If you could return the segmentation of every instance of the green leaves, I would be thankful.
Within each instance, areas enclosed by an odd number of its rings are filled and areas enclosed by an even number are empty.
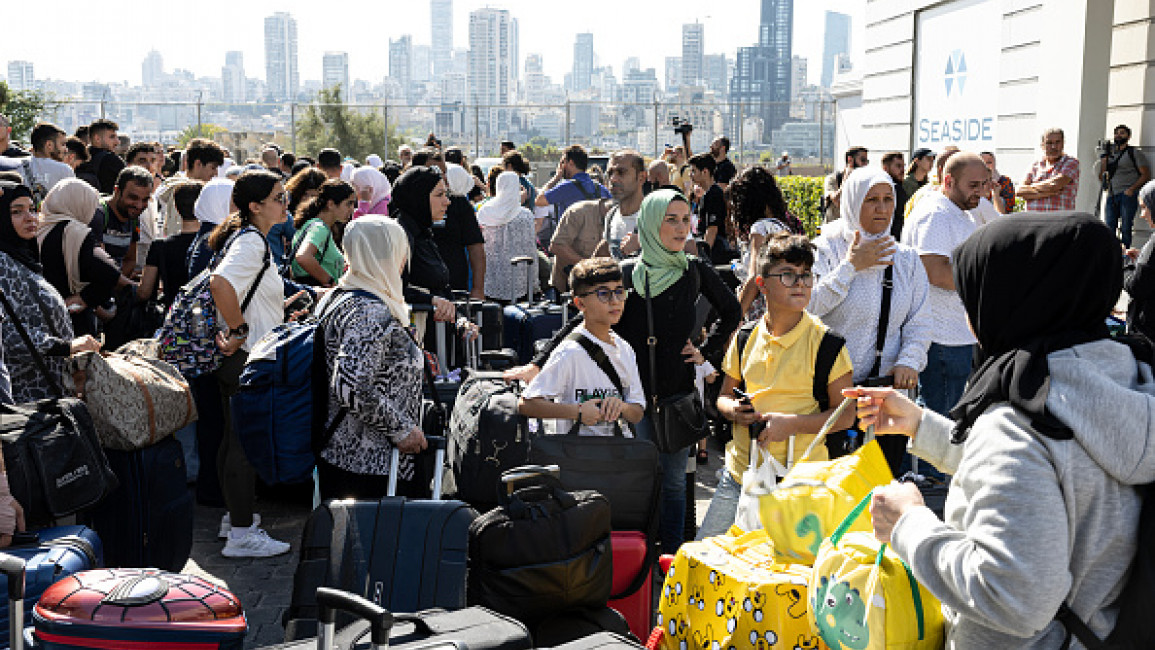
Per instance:
[[[801,220],[806,229],[807,236],[812,239],[817,236],[823,221],[823,214],[821,208],[823,194],[824,178],[820,177],[780,176],[775,178],[785,198],[788,211]]]
[[[385,116],[376,109],[353,109],[341,102],[339,85],[319,91],[314,102],[304,107],[304,115],[298,122],[296,150],[301,154],[314,156],[324,147],[335,147],[345,156],[350,156],[362,160],[373,152],[387,159],[403,143],[403,139],[392,125],[387,125]]]
[[[54,94],[46,91],[38,90],[22,90],[14,91],[4,82],[0,81],[0,112],[9,118],[12,129],[12,136],[14,140],[26,141],[32,128],[37,122],[46,119],[60,107],[60,102],[56,101]]]

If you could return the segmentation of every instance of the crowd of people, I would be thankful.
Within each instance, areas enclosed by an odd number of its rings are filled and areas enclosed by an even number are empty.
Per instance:
[[[0,131],[0,284],[53,373],[63,378],[67,356],[129,338],[116,314],[156,302],[163,310],[190,279],[208,269],[225,362],[193,383],[197,402],[198,500],[228,509],[220,525],[226,557],[267,557],[290,548],[263,531],[255,507],[255,476],[233,431],[230,404],[251,345],[297,312],[306,294],[322,321],[331,436],[319,454],[319,488],[324,497],[384,496],[392,448],[403,451],[402,476],[413,473],[412,455],[427,446],[420,422],[425,315],[475,335],[454,304],[462,296],[506,304],[569,293],[578,312],[527,365],[507,370],[506,379],[528,382],[519,407],[524,416],[547,421],[546,432],[659,438],[670,423],[656,414],[670,404],[714,412],[732,427],[720,478],[697,538],[722,534],[733,522],[753,443],[788,467],[847,396],[860,400],[812,459],[848,454],[869,424],[885,435],[879,441],[896,478],[914,467],[908,449],[930,465],[913,473],[926,483],[950,482],[945,523],[924,507],[916,486],[881,487],[871,509],[877,536],[893,546],[953,616],[952,638],[1004,648],[1030,637],[1037,647],[1058,647],[1064,633],[1053,617],[1064,602],[1099,635],[1110,631],[1135,540],[1140,501],[1134,487],[1155,478],[1147,423],[1155,408],[1149,365],[1138,346],[1108,340],[1105,321],[1126,289],[1130,333],[1155,336],[1155,242],[1131,249],[1133,216],[1153,222],[1155,187],[1145,155],[1128,144],[1132,130],[1121,124],[1093,171],[1107,194],[1105,221],[1074,213],[1081,163],[1064,152],[1064,132],[1050,128],[1042,135],[1042,155],[1018,185],[999,171],[994,153],[958,150],[889,152],[873,167],[865,147],[847,150],[844,168],[825,179],[822,234],[810,241],[774,178],[791,170],[789,159],[739,170],[728,158],[729,141],[719,137],[705,154],[674,146],[654,161],[629,148],[612,153],[604,170],[593,167],[583,146],[567,146],[548,182],[536,187],[524,156],[509,141],[489,174],[431,135],[423,147],[401,146],[393,159],[351,160],[332,148],[306,158],[268,144],[257,159],[236,163],[216,142],[195,138],[179,151],[138,142],[119,155],[118,125],[102,118],[71,137],[51,123],[35,126],[29,154],[9,144],[6,125]],[[691,445],[661,453],[660,544],[670,552],[686,540],[687,460],[709,452]],[[49,397],[49,388],[16,329],[1,323],[0,402],[21,403]],[[1053,542],[1053,552],[1034,552],[1041,535]]]

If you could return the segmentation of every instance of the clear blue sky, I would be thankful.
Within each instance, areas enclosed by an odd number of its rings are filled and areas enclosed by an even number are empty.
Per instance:
[[[393,0],[310,3],[261,0],[236,1],[204,0],[199,2],[107,0],[97,5],[78,1],[5,2],[5,34],[0,45],[0,71],[6,73],[8,59],[33,60],[36,78],[140,83],[143,57],[154,47],[162,53],[166,71],[184,67],[199,76],[219,76],[226,50],[243,50],[247,76],[264,78],[263,18],[275,11],[289,11],[298,20],[300,80],[320,79],[322,54],[329,50],[349,52],[351,77],[377,82],[387,74],[388,39],[411,33],[416,44],[430,43],[430,13],[428,0]],[[469,11],[486,6],[507,9],[520,21],[520,55],[542,53],[546,71],[557,84],[571,67],[575,33],[593,31],[595,50],[602,64],[611,64],[619,77],[624,59],[635,55],[662,77],[665,57],[681,55],[681,24],[697,20],[705,24],[705,52],[734,54],[738,47],[756,42],[760,0],[727,0],[713,3],[676,0],[662,2],[593,0],[563,3],[543,0],[454,0],[454,46],[467,48]],[[865,0],[795,0],[794,51],[810,60],[809,79],[815,84],[820,76],[824,10],[831,9],[850,14],[854,23],[854,48],[859,51]],[[96,33],[105,36],[102,47],[90,47]]]

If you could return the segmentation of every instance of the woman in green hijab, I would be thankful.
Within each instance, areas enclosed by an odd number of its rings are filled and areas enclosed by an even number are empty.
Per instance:
[[[658,401],[695,391],[695,360],[703,357],[718,368],[730,335],[738,328],[741,312],[735,293],[727,287],[709,262],[683,252],[687,239],[691,236],[690,205],[682,194],[674,190],[657,190],[646,196],[642,204],[637,223],[641,255],[622,262],[623,280],[630,291],[620,320],[613,330],[633,348],[649,406],[646,415],[636,427],[638,438],[655,439],[652,409],[655,396]],[[662,547],[672,553],[683,542],[686,490],[685,474],[689,451],[688,447],[660,455],[663,472],[660,510]],[[516,369],[506,375],[529,380],[543,366],[554,348],[580,321],[580,315],[560,331],[529,367]],[[705,298],[718,316],[713,329],[698,348],[694,344],[701,334],[697,327],[697,301]],[[651,334],[646,302],[652,311],[654,346],[647,345]]]

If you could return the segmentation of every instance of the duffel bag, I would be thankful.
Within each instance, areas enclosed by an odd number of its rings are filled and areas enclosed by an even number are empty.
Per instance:
[[[513,617],[529,625],[561,610],[577,608],[602,608],[608,603],[612,586],[612,555],[610,543],[610,504],[601,494],[587,490],[567,491],[562,488],[554,468],[528,466],[506,471],[501,477],[513,493],[503,495],[501,506],[477,518],[470,527],[467,601],[472,605],[480,605]],[[513,489],[521,481],[529,481],[527,486]]]
[[[147,348],[132,342],[117,352],[104,356],[96,352],[86,352],[73,356],[69,362],[74,391],[83,397],[94,422],[101,445],[107,448],[128,451],[147,447],[183,428],[198,418],[190,385],[173,366],[147,354]]]
[[[945,624],[939,600],[917,582],[910,568],[886,544],[882,544],[869,532],[848,532],[869,504],[872,492],[860,502],[822,545],[812,571],[809,618],[821,636],[832,648],[851,647],[861,650],[931,650],[944,647]]]
[[[658,625],[663,629],[661,648],[672,650],[688,647],[701,648],[823,648],[807,619],[810,567],[777,563],[772,543],[762,529],[743,534],[735,527],[731,533],[684,544],[679,549],[665,579],[659,601]]]

